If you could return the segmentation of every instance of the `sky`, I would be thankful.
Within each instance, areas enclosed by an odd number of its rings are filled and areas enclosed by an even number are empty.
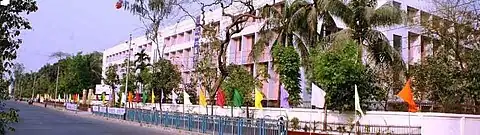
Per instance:
[[[26,16],[30,22],[33,29],[22,33],[21,37],[24,42],[20,47],[18,51],[18,57],[16,62],[23,63],[26,68],[26,71],[37,70],[47,63],[55,63],[57,60],[48,56],[54,52],[61,51],[66,53],[75,54],[80,51],[86,53],[96,51],[102,51],[127,40],[131,31],[136,36],[144,34],[143,25],[138,17],[134,16],[129,12],[122,9],[117,10],[115,7],[116,0],[37,0],[38,11]]]

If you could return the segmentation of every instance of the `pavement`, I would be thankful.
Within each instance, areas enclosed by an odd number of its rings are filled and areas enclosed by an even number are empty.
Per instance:
[[[11,107],[19,109],[20,118],[19,122],[11,125],[15,128],[15,132],[8,132],[7,135],[134,135],[148,135],[152,134],[161,135],[166,135],[185,134],[187,133],[160,128],[141,126],[120,120],[108,120],[104,118],[97,117],[88,112],[79,112],[77,113],[58,108],[59,109],[46,108],[39,104],[35,105],[29,105],[25,102],[9,101],[5,101],[7,107]]]

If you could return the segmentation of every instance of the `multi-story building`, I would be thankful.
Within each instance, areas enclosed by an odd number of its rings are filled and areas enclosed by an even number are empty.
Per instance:
[[[408,21],[406,24],[385,28],[377,28],[385,34],[394,48],[401,52],[404,61],[410,64],[420,61],[422,57],[428,54],[432,51],[434,45],[431,39],[420,35],[422,31],[420,27],[415,27],[419,22],[439,18],[428,13],[432,10],[432,5],[425,1],[399,0],[388,1],[386,0],[379,0],[378,5],[389,4],[393,4],[406,12]],[[262,90],[266,97],[264,100],[277,101],[279,94],[280,85],[279,76],[274,70],[270,53],[270,48],[267,48],[260,57],[257,64],[254,64],[253,60],[249,55],[253,45],[258,39],[260,29],[263,24],[263,20],[255,20],[251,19],[248,23],[243,31],[237,34],[233,35],[226,54],[228,64],[232,64],[243,65],[255,75],[257,66],[263,66],[267,68],[270,78],[263,82]],[[196,23],[190,19],[166,27],[161,30],[160,43],[160,49],[164,49],[163,54],[164,58],[171,60],[174,64],[178,66],[182,74],[183,79],[188,81],[191,73],[194,69],[194,56],[196,55],[194,46],[196,35]],[[104,71],[111,64],[117,64],[122,63],[129,53],[129,42],[123,42],[115,46],[104,51],[104,62],[103,67]],[[144,37],[139,37],[132,40],[131,55],[131,59],[134,59],[133,54],[145,48],[147,52],[152,57],[157,47]],[[213,24],[218,24],[220,34],[228,22],[226,17],[221,17],[221,10],[214,10],[205,14],[205,19]],[[305,76],[303,73],[301,77],[302,81],[301,87],[303,92],[302,95],[305,105],[309,105],[310,98],[308,92],[306,92]],[[341,22],[339,18],[334,18],[338,28],[346,28],[346,25]],[[273,1],[260,0],[254,4],[259,5]],[[278,3],[276,7],[281,8],[282,3]],[[122,73],[124,69],[120,69],[119,73]]]

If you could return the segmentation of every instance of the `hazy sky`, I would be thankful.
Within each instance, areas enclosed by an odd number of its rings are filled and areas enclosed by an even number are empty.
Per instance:
[[[142,24],[137,17],[122,9],[118,11],[115,7],[116,0],[37,0],[39,10],[27,16],[34,30],[24,32],[21,37],[24,41],[19,50],[17,61],[24,64],[27,71],[32,70],[37,70],[46,63],[51,63],[56,62],[56,59],[50,59],[48,56],[54,52],[59,51],[70,53],[100,51],[113,46],[128,39],[130,31],[138,36],[143,34]],[[137,28],[141,28],[134,31],[132,31]]]

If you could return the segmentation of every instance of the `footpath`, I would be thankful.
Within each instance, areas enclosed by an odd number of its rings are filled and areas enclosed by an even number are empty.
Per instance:
[[[132,126],[136,126],[154,129],[155,130],[160,130],[162,131],[180,135],[208,135],[201,133],[193,132],[166,127],[148,124],[135,122],[124,120],[116,119],[93,115],[91,112],[83,111],[76,111],[68,110],[63,106],[57,106],[55,107],[51,105],[47,105],[47,107],[46,108],[58,111],[63,112],[68,115],[72,115],[74,116],[92,119],[101,120],[118,124],[120,124]],[[34,103],[33,105],[40,107],[45,107],[45,104],[41,103]],[[27,102],[19,101],[26,104],[27,104]]]

